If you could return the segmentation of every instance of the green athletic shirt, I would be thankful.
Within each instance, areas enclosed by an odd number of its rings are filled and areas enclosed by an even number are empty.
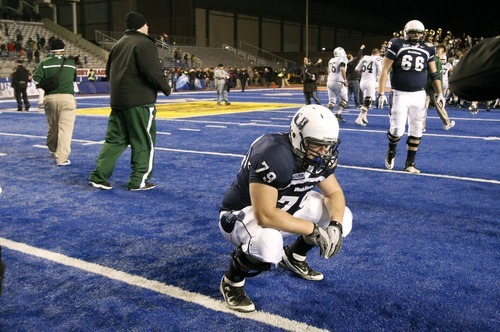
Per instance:
[[[45,94],[70,94],[75,95],[73,82],[75,82],[77,77],[76,66],[72,59],[66,58],[66,60],[59,76],[59,86],[54,90]],[[55,75],[59,69],[63,60],[63,55],[51,55],[51,56],[44,58],[37,66],[33,75],[33,81],[37,84],[46,79]]]

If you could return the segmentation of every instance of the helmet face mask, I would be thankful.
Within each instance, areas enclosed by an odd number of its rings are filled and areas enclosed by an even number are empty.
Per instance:
[[[404,28],[404,39],[410,43],[410,44],[414,44],[425,41],[424,40],[425,34],[425,28],[423,24],[419,21],[417,20],[412,20],[407,23]]]
[[[340,141],[338,140],[329,144],[324,144],[324,141],[318,141],[312,138],[304,138],[301,143],[303,151],[306,151],[302,160],[303,166],[305,170],[309,170],[312,165],[312,169],[317,173],[321,171],[325,168],[336,168],[338,161],[338,146]]]
[[[321,172],[326,168],[335,168],[337,164],[339,139],[338,138],[339,130],[338,121],[329,109],[320,105],[306,105],[298,110],[293,119],[290,128],[290,140],[292,144],[294,153],[301,162],[305,171],[317,174]]]

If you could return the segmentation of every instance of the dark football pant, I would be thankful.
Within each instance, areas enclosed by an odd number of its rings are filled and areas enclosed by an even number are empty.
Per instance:
[[[131,189],[143,187],[145,182],[151,178],[154,162],[154,148],[156,140],[156,109],[154,105],[142,105],[128,109],[112,109],[109,119],[105,142],[97,160],[96,167],[89,176],[89,180],[94,182],[101,183],[105,182],[113,173],[117,161],[126,148],[130,145],[132,150],[131,157],[131,174],[127,188]]]
[[[23,88],[15,88],[14,90],[14,94],[17,104],[18,110],[22,110],[23,108],[23,101],[24,103],[25,108],[27,111],[30,107],[30,104],[27,93],[27,88],[25,87]]]

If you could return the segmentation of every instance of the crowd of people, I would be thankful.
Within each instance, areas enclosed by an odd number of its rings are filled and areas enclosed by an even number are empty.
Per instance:
[[[249,87],[272,87],[276,88],[289,87],[291,72],[285,68],[274,70],[270,67],[243,67],[239,68],[227,65],[226,70],[231,81],[232,88],[239,89],[244,92]],[[179,81],[183,76],[187,78],[188,89],[193,90],[200,88],[207,89],[213,92],[216,88],[214,77],[217,67],[204,67],[168,66],[163,68],[164,76],[171,84],[175,92]],[[196,80],[204,83],[200,86],[196,86]]]
[[[35,38],[29,37],[25,38],[20,28],[18,27],[13,31],[11,31],[11,24],[5,23],[0,26],[0,56],[3,61],[9,60],[16,61],[23,60],[26,64],[37,66],[43,58],[50,55],[50,41],[57,38],[54,36],[50,36],[46,37],[43,33],[37,32]],[[86,65],[88,61],[88,57],[85,54],[81,60],[79,55],[67,55],[74,60],[76,65],[80,67]]]

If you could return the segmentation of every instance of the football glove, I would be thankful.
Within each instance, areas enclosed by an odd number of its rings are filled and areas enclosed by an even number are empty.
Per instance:
[[[444,97],[443,94],[438,94],[435,98],[436,107],[438,105],[440,105],[441,108],[444,108],[446,104],[444,103],[446,102]]]
[[[387,101],[387,99],[384,93],[380,93],[382,94],[379,94],[377,101],[377,106],[380,110],[381,109],[384,107],[384,103],[388,102]]]
[[[325,258],[329,258],[336,255],[340,252],[342,245],[343,241],[342,234],[342,224],[341,224],[336,221],[331,221],[329,225],[326,229],[329,238],[331,243],[331,247]]]
[[[320,252],[320,256],[327,258],[328,253],[332,250],[332,245],[329,237],[326,231],[315,224],[314,229],[312,233],[305,236],[307,237],[319,248]]]

